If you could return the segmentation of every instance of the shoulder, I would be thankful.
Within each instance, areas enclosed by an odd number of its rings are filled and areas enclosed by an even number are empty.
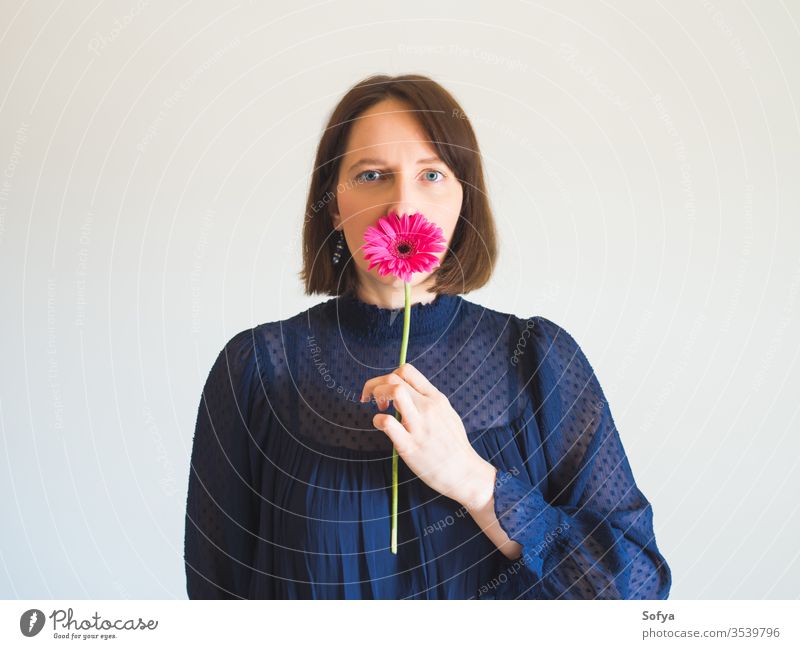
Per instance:
[[[261,324],[238,331],[229,337],[219,350],[209,372],[208,380],[227,383],[237,388],[259,377],[265,378],[266,358],[263,348],[262,334],[260,330]]]
[[[462,306],[465,312],[466,319],[475,326],[479,326],[485,329],[496,327],[498,331],[503,330],[509,331],[513,334],[532,327],[533,323],[526,323],[525,319],[520,317],[515,314],[480,304],[467,299],[462,296],[461,299]]]
[[[488,307],[474,303],[465,299],[464,303],[466,308],[488,319],[487,323],[496,322],[510,328],[513,334],[516,334],[516,342],[520,348],[525,347],[531,342],[548,354],[562,356],[566,354],[571,355],[582,354],[582,350],[573,336],[567,329],[556,322],[542,315],[520,316],[516,314]]]
[[[538,340],[543,344],[547,345],[548,352],[556,354],[560,356],[582,356],[583,353],[580,346],[573,335],[567,328],[548,318],[543,316],[532,316],[525,321],[527,326],[529,326],[535,330]]]
[[[539,348],[541,357],[558,370],[574,375],[591,376],[594,372],[581,346],[570,331],[564,326],[544,316],[532,316],[526,320],[535,332],[535,338]]]
[[[571,403],[578,408],[602,409],[605,399],[598,377],[584,350],[570,331],[560,324],[543,316],[533,316],[524,322],[532,322],[534,352],[525,361],[531,372],[551,388],[563,392],[566,402]]]
[[[288,353],[306,340],[311,334],[314,324],[324,320],[326,312],[332,302],[332,297],[287,317],[263,321],[251,328],[240,331],[230,338],[227,345],[243,359],[247,357],[256,362],[266,384],[273,384],[281,373],[286,370]]]
[[[257,325],[253,329],[256,336],[262,339],[278,338],[294,332],[306,330],[310,322],[315,322],[319,318],[323,316],[332,308],[335,298],[329,298],[323,301],[318,302],[294,314],[284,318],[265,321]]]
[[[229,337],[218,354],[218,358],[225,357],[230,359],[245,360],[255,353],[257,332],[258,326],[241,330]]]
[[[482,309],[489,318],[509,328],[510,361],[513,366],[525,365],[540,373],[550,370],[559,375],[568,374],[580,374],[587,377],[593,375],[594,371],[582,348],[569,328],[543,315],[520,316],[516,314],[465,302],[471,308]]]
[[[247,343],[250,336],[248,332],[252,332],[252,328],[240,331],[229,337],[221,347],[216,347],[215,357],[208,372],[206,383],[223,381],[227,377],[234,378],[242,373],[242,367],[246,365],[251,353],[250,347]]]

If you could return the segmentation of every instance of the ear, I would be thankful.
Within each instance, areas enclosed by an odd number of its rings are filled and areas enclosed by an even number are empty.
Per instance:
[[[331,203],[329,211],[334,229],[341,230],[341,218],[338,212],[338,206],[335,197]]]

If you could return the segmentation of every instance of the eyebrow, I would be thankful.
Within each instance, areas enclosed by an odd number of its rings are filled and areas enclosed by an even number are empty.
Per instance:
[[[362,158],[353,164],[349,167],[348,172],[351,171],[358,166],[364,164],[369,164],[384,165],[386,164],[384,160],[376,158]],[[433,162],[444,162],[437,156],[431,156],[433,157],[424,158],[417,161],[417,165],[418,164]]]

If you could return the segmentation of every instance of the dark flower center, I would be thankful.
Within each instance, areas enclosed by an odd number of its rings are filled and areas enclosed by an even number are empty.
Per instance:
[[[413,250],[413,246],[409,242],[401,241],[396,246],[396,250],[399,255],[405,256],[409,254]]]

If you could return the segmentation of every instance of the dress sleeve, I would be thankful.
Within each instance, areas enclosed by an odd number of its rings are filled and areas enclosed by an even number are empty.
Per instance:
[[[247,599],[254,550],[257,538],[258,496],[253,488],[250,459],[251,432],[248,424],[255,395],[263,389],[255,348],[254,329],[239,332],[229,340],[212,365],[201,395],[193,441],[186,508],[184,550],[187,592],[189,599]]]
[[[652,506],[637,486],[607,402],[594,371],[576,341],[566,331],[545,318],[535,317],[533,383],[548,469],[548,497],[519,470],[516,475],[502,469],[497,472],[494,494],[494,510],[500,524],[510,538],[523,546],[514,571],[529,584],[523,597],[549,599],[667,599],[671,585],[671,571],[655,542]]]

